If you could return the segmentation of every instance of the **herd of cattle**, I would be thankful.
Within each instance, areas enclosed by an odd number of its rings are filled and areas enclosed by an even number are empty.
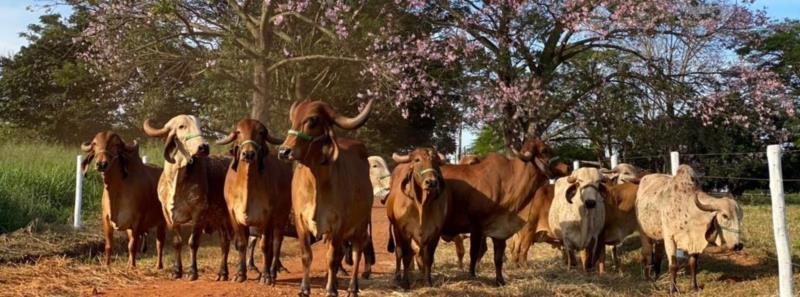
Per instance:
[[[525,267],[529,248],[534,242],[546,242],[562,250],[567,267],[578,266],[604,273],[606,244],[612,246],[612,260],[618,268],[618,245],[635,231],[640,235],[645,276],[651,279],[659,274],[663,249],[667,253],[672,291],[676,291],[677,250],[686,251],[694,289],[698,289],[696,277],[697,258],[709,244],[732,250],[742,250],[739,233],[743,212],[731,198],[713,198],[700,190],[692,167],[681,165],[676,176],[643,173],[635,167],[624,163],[612,169],[585,167],[570,172],[546,143],[536,139],[527,141],[510,156],[490,154],[482,158],[467,157],[458,164],[447,164],[446,158],[431,148],[417,148],[405,155],[393,154],[396,165],[392,171],[381,157],[367,155],[366,145],[356,140],[336,136],[334,126],[352,131],[367,122],[373,101],[353,118],[338,114],[327,102],[305,101],[294,103],[289,112],[291,127],[285,139],[273,137],[262,123],[251,119],[240,120],[219,144],[232,146],[227,154],[211,154],[197,117],[179,114],[158,129],[149,119],[142,125],[147,136],[165,139],[163,169],[141,162],[136,143],[127,144],[114,132],[102,132],[81,146],[86,155],[83,165],[84,174],[93,160],[103,179],[102,215],[105,238],[105,265],[110,263],[113,230],[126,230],[128,237],[129,266],[135,266],[135,258],[144,234],[156,229],[157,267],[162,268],[163,246],[167,231],[173,232],[175,253],[174,278],[183,277],[181,250],[187,234],[191,254],[190,279],[198,279],[197,253],[202,233],[218,232],[222,253],[217,280],[228,280],[227,259],[231,238],[239,255],[235,281],[247,280],[247,247],[257,241],[250,238],[258,235],[263,258],[260,281],[272,285],[282,267],[279,257],[284,235],[298,238],[302,252],[303,275],[299,296],[310,296],[309,272],[312,260],[312,244],[320,240],[327,245],[327,295],[337,296],[336,276],[346,252],[353,266],[347,295],[358,295],[359,264],[365,255],[365,279],[375,261],[371,235],[371,209],[375,197],[385,204],[391,226],[388,250],[396,255],[395,279],[403,288],[409,288],[409,272],[415,259],[427,285],[432,285],[433,258],[440,239],[455,242],[460,266],[464,254],[463,239],[470,238],[470,274],[475,277],[476,265],[487,249],[486,238],[493,240],[496,285],[506,284],[502,272],[507,239],[511,245],[510,261]]]

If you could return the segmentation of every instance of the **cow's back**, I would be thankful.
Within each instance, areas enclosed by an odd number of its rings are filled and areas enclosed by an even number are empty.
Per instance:
[[[668,186],[671,176],[663,174],[651,174],[642,178],[639,184],[635,206],[636,216],[640,231],[644,235],[652,239],[661,240],[663,237],[661,218],[661,209],[666,206],[662,198],[662,193]]]

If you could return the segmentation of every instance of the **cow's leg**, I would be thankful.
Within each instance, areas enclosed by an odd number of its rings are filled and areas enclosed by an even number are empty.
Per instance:
[[[478,232],[474,232],[470,234],[470,262],[469,273],[471,277],[477,277],[476,272],[476,267],[482,256],[482,244],[485,244],[485,240],[482,234]]]
[[[164,225],[159,225],[156,229],[156,248],[157,256],[156,269],[163,269],[163,250],[166,237],[166,231]]]
[[[183,239],[181,235],[179,226],[174,226],[170,228],[174,231],[173,240],[173,247],[175,251],[175,259],[173,275],[175,279],[181,279],[183,274],[182,265],[182,249]]]
[[[374,265],[376,261],[375,257],[376,257],[373,243],[371,234],[368,238],[365,248],[363,248],[364,252],[364,271],[362,274],[362,278],[369,279],[371,274],[371,269],[372,265]]]
[[[602,274],[606,272],[605,266],[606,250],[606,246],[602,242],[595,245],[598,252],[596,256],[596,258],[598,273]]]
[[[354,262],[353,269],[350,282],[348,289],[348,297],[357,297],[359,292],[358,273],[359,268],[363,252],[363,242],[368,239],[360,240],[353,241],[352,246],[352,255]]]
[[[277,227],[273,229],[272,244],[273,252],[271,267],[271,273],[274,282],[277,278],[278,272],[289,272],[282,264],[280,259],[283,239],[284,237],[283,232],[281,227]]]
[[[644,277],[648,280],[655,281],[655,278],[653,276],[653,241],[651,240],[640,231],[641,251],[641,260],[643,271]]]
[[[141,244],[140,252],[143,254],[147,252],[147,241],[148,233],[146,232],[144,232],[139,235],[140,237],[140,246]]]
[[[300,291],[298,295],[301,297],[306,297],[310,296],[310,282],[309,278],[310,270],[313,258],[313,254],[311,248],[311,236],[303,231],[298,230],[298,237],[302,254],[303,274],[303,278],[300,285]]]
[[[402,288],[406,289],[410,289],[410,277],[412,266],[413,259],[415,255],[413,249],[408,240],[402,238],[399,243],[398,248],[401,252],[402,261],[403,267],[403,273],[402,278],[400,284]]]
[[[343,242],[335,238],[331,238],[328,242],[328,250],[327,254],[328,266],[327,281],[326,286],[327,296],[331,297],[338,296],[338,282],[336,276],[344,254]],[[355,266],[354,269],[358,269]]]
[[[678,269],[678,264],[676,256],[677,249],[674,241],[670,240],[668,236],[665,235],[664,243],[666,254],[668,260],[668,264],[670,275],[670,293],[678,293],[677,285],[676,280]]]
[[[109,218],[106,216],[104,216],[102,224],[103,232],[105,241],[104,252],[104,261],[103,261],[106,266],[110,265],[113,245],[113,229],[110,222]]]
[[[246,226],[242,226],[238,224],[233,224],[234,246],[239,255],[239,259],[238,263],[236,267],[236,276],[234,280],[237,282],[243,282],[247,280],[247,275],[245,261],[246,256],[247,252],[247,248],[249,237],[249,230]]]
[[[192,229],[192,233],[189,238],[190,256],[190,280],[193,281],[198,279],[197,258],[197,253],[200,243],[200,239],[202,232],[202,227],[195,224]]]
[[[262,276],[261,274],[260,282],[264,284],[271,285],[275,284],[273,276],[274,273],[272,268],[274,252],[273,249],[273,241],[272,239],[274,230],[268,227],[264,227],[260,244],[263,257]]]
[[[140,235],[136,233],[133,229],[126,230],[128,238],[128,268],[135,268],[135,262],[136,254],[138,250],[139,246],[139,241]]]
[[[615,270],[616,270],[620,273],[622,273],[622,269],[620,263],[620,254],[621,242],[620,244],[616,244],[612,246],[612,252],[611,257],[612,255],[612,265],[613,265]]]
[[[247,249],[248,253],[248,259],[247,266],[249,271],[254,271],[258,273],[262,273],[260,271],[255,264],[254,255],[255,255],[256,245],[258,242],[260,237],[252,236],[251,235],[248,239]]]
[[[503,259],[505,254],[506,242],[504,239],[498,239],[492,238],[493,245],[494,249],[494,261],[496,273],[496,286],[504,286],[506,283],[503,276],[502,272],[503,264]]]
[[[222,255],[218,272],[217,281],[227,281],[229,278],[229,272],[227,263],[229,254],[231,236],[230,231],[225,230],[225,228],[220,228],[222,229],[218,230],[220,237],[220,242]],[[240,253],[240,258],[243,264],[244,259]],[[246,279],[246,273],[245,276]]]
[[[661,271],[661,265],[663,261],[663,258],[665,254],[665,249],[664,242],[657,242],[654,247],[652,257],[651,255],[652,261],[652,265],[655,277],[656,278],[660,277]]]
[[[691,275],[692,281],[693,290],[698,291],[700,290],[700,288],[697,281],[697,266],[698,262],[699,254],[693,254],[689,256],[688,266]]]
[[[438,243],[439,239],[434,239],[421,247],[422,256],[423,260],[423,264],[422,268],[425,280],[427,286],[433,286],[432,277],[432,268],[434,261],[434,256]]]
[[[465,253],[464,240],[463,236],[459,235],[456,236],[452,238],[455,245],[457,257],[458,257],[458,265],[460,270],[463,270],[463,260]]]

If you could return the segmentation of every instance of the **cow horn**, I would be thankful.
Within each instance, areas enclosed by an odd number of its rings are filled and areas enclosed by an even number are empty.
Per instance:
[[[600,171],[603,174],[614,174],[618,173],[618,169],[616,168],[613,169],[601,168]]]
[[[85,152],[90,152],[93,148],[93,144],[92,146],[91,142],[88,141],[81,144],[81,150]]]
[[[575,183],[576,181],[577,183],[577,178],[573,176],[569,176],[568,178],[567,176],[567,182],[571,184]]]
[[[717,211],[715,210],[717,209],[710,205],[706,205],[700,202],[698,193],[696,191],[695,194],[694,200],[695,204],[700,210],[708,212],[712,212]]]
[[[130,152],[134,152],[138,151],[139,145],[138,141],[137,140],[133,140],[131,144],[129,144],[125,145],[125,149]]]
[[[410,156],[408,155],[400,155],[396,153],[393,153],[392,158],[395,162],[400,163],[406,163],[410,161]]]
[[[579,163],[581,166],[582,167],[589,167],[602,168],[602,164],[600,162],[596,161],[585,161],[581,160],[583,161],[579,161]]]
[[[237,134],[235,130],[231,132],[225,137],[225,138],[217,140],[215,143],[219,145],[226,145],[230,143],[236,139]]]
[[[298,101],[294,101],[291,106],[290,109],[289,114],[289,118],[290,122],[294,123],[293,116],[293,115],[298,103]]]
[[[172,128],[167,125],[159,129],[152,126],[152,123],[150,119],[146,119],[144,122],[143,127],[146,134],[151,137],[163,137],[167,135],[171,129]]]
[[[359,127],[365,123],[369,116],[372,106],[374,100],[370,99],[367,104],[361,112],[355,117],[351,118],[341,115],[332,115],[333,119],[337,126],[344,129],[350,130],[355,129]]]

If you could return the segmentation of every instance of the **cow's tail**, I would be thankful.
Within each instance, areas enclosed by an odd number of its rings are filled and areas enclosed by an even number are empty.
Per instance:
[[[365,254],[365,258],[366,262],[370,265],[374,265],[376,262],[376,258],[375,251],[373,243],[373,238],[372,225],[371,223],[368,225],[369,229],[369,236],[367,244],[364,252]]]
[[[389,239],[387,245],[387,251],[394,254],[396,246],[395,245],[395,240],[393,231],[393,227],[391,223],[389,225]]]

